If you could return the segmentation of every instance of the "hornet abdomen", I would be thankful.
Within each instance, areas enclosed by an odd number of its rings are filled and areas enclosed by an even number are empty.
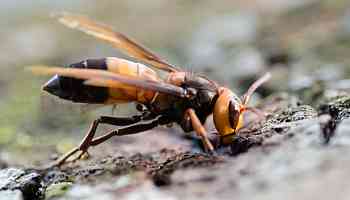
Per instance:
[[[122,59],[111,57],[106,58],[107,70],[115,73],[145,80],[162,81],[156,72],[150,68],[142,64],[129,61]],[[120,103],[134,101],[142,103],[149,103],[153,101],[156,96],[156,92],[142,89],[132,86],[120,83],[120,87],[116,88],[108,88],[109,97],[106,103]]]
[[[61,98],[74,102],[81,103],[112,104],[136,101],[140,103],[148,103],[153,101],[156,96],[156,92],[146,90],[120,83],[120,86],[111,88],[91,86],[84,84],[84,80],[69,77],[65,77],[56,75],[43,86],[43,90]],[[161,81],[156,72],[143,64],[133,62],[122,59],[111,57],[99,59],[89,59],[76,63],[70,65],[71,68],[94,69],[105,70],[119,74],[129,76],[132,78],[146,79],[156,81]]]

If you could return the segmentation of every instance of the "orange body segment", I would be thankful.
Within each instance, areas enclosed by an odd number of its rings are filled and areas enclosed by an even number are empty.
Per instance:
[[[106,60],[108,68],[108,71],[118,74],[129,76],[135,78],[139,77],[143,79],[157,81],[162,81],[156,72],[150,68],[142,64],[129,61],[122,59],[109,57]],[[118,103],[123,103],[135,101],[142,103],[150,102],[154,99],[157,92],[142,89],[121,83],[120,82],[120,87],[109,88],[109,98],[106,102],[111,104]]]
[[[181,86],[185,81],[186,72],[173,72],[171,73],[170,73],[167,79],[167,83],[168,82],[177,86]]]

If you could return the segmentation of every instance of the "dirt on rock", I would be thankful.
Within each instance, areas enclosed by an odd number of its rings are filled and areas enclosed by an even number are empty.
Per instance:
[[[266,119],[252,124],[241,131],[239,136],[235,138],[231,146],[223,147],[217,151],[219,155],[210,155],[205,153],[166,148],[154,152],[137,153],[130,155],[96,155],[89,159],[66,164],[60,168],[52,168],[47,170],[6,168],[0,171],[1,186],[0,191],[16,196],[20,192],[24,199],[92,199],[101,198],[102,192],[105,199],[130,199],[136,197],[154,199],[190,199],[203,197],[207,199],[237,197],[241,199],[264,199],[284,197],[288,199],[292,199],[294,192],[306,189],[297,184],[307,185],[312,190],[321,189],[327,182],[331,183],[335,177],[327,173],[332,173],[333,168],[341,169],[343,164],[350,163],[350,159],[332,155],[348,147],[349,143],[345,142],[350,137],[344,132],[349,130],[350,123],[347,119],[350,115],[348,102],[350,96],[338,96],[327,100],[321,104],[317,108],[299,103],[288,103],[281,97],[275,104],[274,112],[269,114]],[[338,191],[347,186],[346,181],[340,181],[334,185],[327,187],[331,190]],[[267,98],[260,105],[260,109],[270,108],[271,98]],[[350,176],[345,170],[340,170],[336,176]],[[339,194],[340,199],[344,199],[348,193],[344,192]],[[318,182],[316,176],[324,177]],[[318,199],[327,199],[321,195]],[[193,137],[190,142],[196,143]]]

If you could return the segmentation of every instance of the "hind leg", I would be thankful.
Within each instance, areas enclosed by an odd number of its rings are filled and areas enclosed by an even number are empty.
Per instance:
[[[82,141],[79,146],[73,149],[62,156],[56,161],[51,165],[51,167],[55,166],[59,166],[65,163],[69,158],[75,154],[80,151],[81,152],[77,157],[75,160],[81,158],[84,154],[88,153],[88,148],[90,147],[93,140],[99,124],[108,124],[112,125],[121,126],[131,125],[136,123],[139,122],[144,119],[148,120],[148,118],[145,118],[144,115],[138,115],[128,118],[120,118],[116,117],[102,116],[98,119],[94,120],[89,129],[87,133]]]

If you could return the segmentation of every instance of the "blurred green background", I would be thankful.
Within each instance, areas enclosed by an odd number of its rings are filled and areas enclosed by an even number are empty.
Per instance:
[[[109,25],[135,39],[171,62],[187,70],[205,74],[225,85],[229,86],[241,95],[251,81],[264,71],[270,71],[274,74],[272,81],[268,83],[266,94],[281,91],[299,91],[313,86],[318,81],[326,81],[327,87],[348,90],[350,85],[347,81],[350,70],[350,15],[349,2],[345,0],[251,0],[245,1],[179,0],[167,1],[155,0],[141,1],[137,0],[101,1],[82,0],[78,1],[12,1],[2,0],[0,10],[0,61],[1,65],[0,82],[0,159],[12,164],[32,164],[50,157],[54,152],[63,153],[80,140],[88,127],[89,122],[101,113],[111,114],[111,108],[101,108],[93,109],[89,106],[81,105],[77,106],[57,99],[41,92],[40,87],[49,78],[35,76],[24,70],[27,66],[40,64],[63,66],[89,58],[98,58],[110,56],[126,57],[108,45],[82,33],[66,28],[50,17],[50,13],[63,11],[85,15]],[[120,108],[115,112],[125,114],[129,112],[128,108]],[[303,99],[308,102],[313,99]]]

